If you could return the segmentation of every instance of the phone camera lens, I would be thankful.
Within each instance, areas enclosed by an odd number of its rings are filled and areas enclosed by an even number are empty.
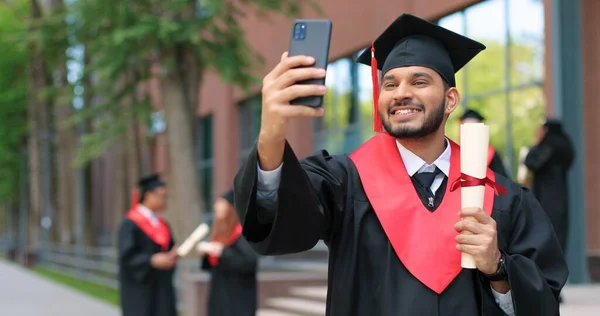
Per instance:
[[[304,40],[306,35],[306,24],[302,23],[296,23],[294,27],[294,29],[293,36],[294,40]]]

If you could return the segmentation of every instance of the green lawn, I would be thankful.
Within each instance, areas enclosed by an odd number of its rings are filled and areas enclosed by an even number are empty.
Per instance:
[[[107,302],[116,306],[120,306],[119,293],[117,290],[100,285],[78,279],[62,273],[39,267],[36,267],[31,270],[38,274],[54,281],[68,286],[94,297]]]

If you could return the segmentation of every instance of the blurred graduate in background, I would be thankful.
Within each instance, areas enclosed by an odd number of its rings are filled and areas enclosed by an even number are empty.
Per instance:
[[[233,191],[229,191],[217,199],[213,205],[214,219],[210,241],[199,243],[197,247],[199,253],[202,257],[202,269],[211,272],[211,278],[207,316],[254,316],[257,309],[257,280],[258,256],[252,249],[243,236],[241,236],[242,228],[233,204]]]

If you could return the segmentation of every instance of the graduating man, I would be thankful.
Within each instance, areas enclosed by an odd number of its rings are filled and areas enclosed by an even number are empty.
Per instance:
[[[550,222],[537,201],[530,192],[502,176],[488,171],[487,179],[475,180],[487,182],[484,208],[461,209],[460,187],[466,182],[460,171],[460,148],[444,136],[446,120],[459,104],[459,93],[455,87],[455,73],[485,48],[482,44],[411,15],[403,14],[376,39],[369,50],[359,56],[358,62],[371,65],[374,84],[375,129],[380,132],[350,155],[331,156],[325,150],[299,162],[285,138],[289,117],[321,117],[324,109],[290,105],[289,101],[301,96],[325,95],[325,86],[294,84],[305,79],[325,77],[325,70],[307,67],[315,62],[308,56],[282,56],[281,62],[263,79],[261,129],[257,143],[235,180],[235,206],[243,224],[243,234],[258,253],[264,255],[278,255],[306,251],[323,238],[329,249],[327,316],[391,315],[398,316],[514,315],[541,316],[559,316],[558,297],[568,275],[566,264]],[[461,269],[461,251],[474,257],[477,269]],[[381,70],[382,82],[378,83],[377,70]],[[472,215],[478,221],[461,220]]]
[[[503,176],[507,177],[507,174],[500,156],[494,147],[490,143],[488,151],[488,167],[494,172]],[[484,121],[484,117],[480,113],[476,111],[471,109],[467,109],[460,118],[460,123],[481,123]]]
[[[241,236],[242,228],[233,205],[233,191],[229,191],[215,201],[213,208],[215,219],[212,226],[212,234],[209,242],[200,242],[197,248],[202,258],[202,269],[210,271],[211,275],[207,312],[207,316],[254,316],[257,309],[258,294],[257,287],[258,256],[252,249],[246,240]]]
[[[141,179],[138,184],[139,190],[139,200],[134,193],[134,205],[120,225],[118,236],[118,251],[120,294],[123,316],[177,316],[175,292],[172,281],[175,270],[177,255],[171,230],[165,220],[157,213],[164,209],[166,202],[166,184],[156,175],[151,175]]]

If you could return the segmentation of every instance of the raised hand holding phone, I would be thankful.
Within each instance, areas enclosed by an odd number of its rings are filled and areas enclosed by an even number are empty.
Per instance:
[[[295,56],[288,56],[287,52],[282,55],[281,60],[263,79],[261,126],[258,141],[259,162],[261,169],[267,171],[276,169],[281,164],[284,150],[286,130],[289,119],[293,117],[318,117],[323,115],[322,98],[326,92],[325,80],[331,25],[329,21],[329,31],[323,35],[326,40],[319,41],[317,46],[317,41],[309,41],[308,38],[314,34],[311,25],[316,24],[321,26],[321,22],[310,22],[327,20],[299,20],[294,23],[292,38],[290,44],[291,53]],[[304,35],[296,33],[297,23],[304,23],[306,32]],[[322,51],[326,53],[313,54],[318,56],[305,55],[301,53]],[[306,44],[298,43],[303,38]],[[297,104],[303,101],[307,104]],[[317,64],[322,66],[317,68]]]

